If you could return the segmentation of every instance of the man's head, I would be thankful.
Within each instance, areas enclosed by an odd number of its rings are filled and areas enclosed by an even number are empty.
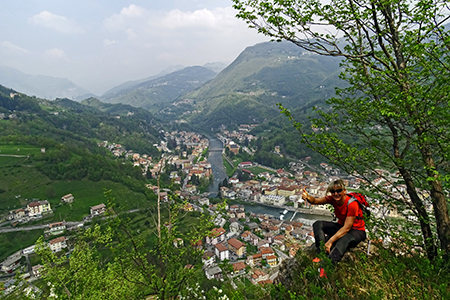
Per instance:
[[[346,192],[345,184],[344,183],[342,179],[331,181],[327,188],[327,194],[330,193],[332,197],[336,200],[337,200],[341,199]]]

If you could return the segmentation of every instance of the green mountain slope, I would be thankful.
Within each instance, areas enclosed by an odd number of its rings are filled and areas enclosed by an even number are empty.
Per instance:
[[[216,73],[207,68],[197,66],[185,68],[181,70],[150,80],[112,94],[110,93],[101,98],[102,102],[128,104],[135,107],[139,107],[147,109],[153,112],[157,112],[163,108],[165,103],[169,103],[181,95],[188,93],[216,76]]]
[[[48,99],[52,99],[65,97],[78,100],[86,98],[86,95],[93,95],[90,92],[76,85],[71,81],[65,78],[59,78],[41,75],[31,75],[23,73],[16,69],[5,66],[0,66],[0,84],[13,88],[29,95],[34,95],[37,97]]]
[[[342,84],[337,77],[340,71],[338,59],[304,53],[299,47],[289,43],[262,43],[248,48],[240,54],[235,61],[212,80],[196,90],[178,99],[166,114],[181,115],[195,126],[216,128],[222,124],[227,125],[243,123],[260,123],[275,116],[278,112],[276,103],[283,103],[286,107],[293,108],[300,107],[312,101],[324,100],[334,94],[334,88]]]
[[[48,199],[52,205],[60,206],[60,197],[68,193],[78,194],[79,200],[70,207],[61,207],[49,221],[53,221],[60,218],[68,220],[77,220],[85,214],[89,214],[88,207],[103,202],[103,189],[112,189],[119,194],[118,201],[122,206],[132,208],[148,202],[144,179],[140,168],[133,168],[132,164],[114,158],[106,148],[98,146],[98,142],[106,140],[121,144],[128,150],[154,157],[159,156],[159,151],[151,145],[159,141],[159,134],[151,114],[143,110],[138,112],[142,117],[137,114],[121,115],[117,112],[123,111],[122,105],[112,113],[103,112],[96,108],[66,99],[51,101],[31,97],[0,86],[0,167],[0,216],[5,216],[11,210],[27,205],[26,199]],[[110,109],[116,106],[109,104]]]

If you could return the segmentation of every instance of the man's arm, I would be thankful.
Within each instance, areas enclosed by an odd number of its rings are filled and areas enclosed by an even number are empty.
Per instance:
[[[327,202],[325,197],[316,198],[308,194],[305,188],[304,187],[302,195],[302,199],[306,200],[307,201],[311,204],[326,204]]]
[[[330,253],[332,244],[348,233],[348,232],[352,227],[356,219],[356,216],[347,216],[344,223],[344,226],[335,233],[325,244],[325,249],[326,253]]]

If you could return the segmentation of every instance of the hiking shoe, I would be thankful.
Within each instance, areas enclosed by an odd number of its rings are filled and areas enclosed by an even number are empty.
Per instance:
[[[317,263],[321,261],[321,259],[317,257],[312,260],[314,263]]]
[[[324,268],[320,267],[322,268],[319,268],[319,277],[322,278],[327,278],[327,276],[325,272]]]

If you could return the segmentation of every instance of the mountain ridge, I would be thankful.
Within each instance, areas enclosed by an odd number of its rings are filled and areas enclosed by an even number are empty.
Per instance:
[[[67,98],[75,100],[80,100],[93,95],[92,93],[85,89],[78,86],[68,79],[42,75],[32,75],[24,73],[12,67],[2,65],[0,68],[0,83],[4,86],[6,86],[25,94],[29,95],[33,95],[39,98],[51,100],[58,98]]]

